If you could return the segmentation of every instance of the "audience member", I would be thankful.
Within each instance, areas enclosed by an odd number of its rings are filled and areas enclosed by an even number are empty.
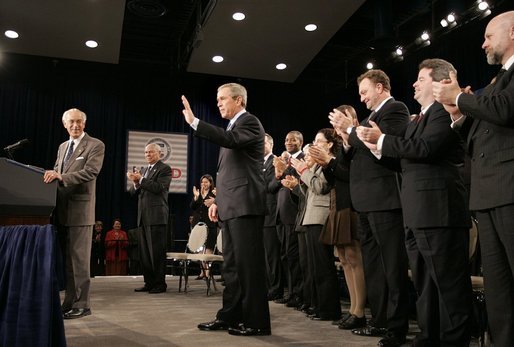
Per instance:
[[[311,149],[310,154],[317,163],[323,166],[323,173],[327,180],[333,187],[331,191],[330,213],[322,233],[322,242],[333,245],[337,248],[338,256],[342,265],[350,299],[350,306],[349,311],[345,313],[339,321],[335,322],[342,329],[353,329],[362,327],[366,325],[365,311],[366,297],[366,291],[361,249],[358,237],[358,218],[352,207],[349,188],[349,169],[352,150],[348,143],[348,133],[342,133],[339,139],[343,146],[334,144],[332,153],[320,150],[316,146]],[[355,109],[347,105],[343,105],[337,108],[341,113],[346,111],[352,117],[354,126],[358,124]],[[338,139],[333,139],[334,143],[338,143]]]
[[[223,244],[223,277],[225,281],[225,288],[223,292],[223,306],[218,312],[214,321],[198,324],[200,330],[228,330],[229,334],[239,336],[271,335],[271,328],[266,284],[265,259],[263,241],[263,227],[265,211],[265,188],[263,172],[264,144],[264,130],[258,118],[246,111],[247,99],[247,91],[241,84],[230,83],[219,86],[217,94],[217,105],[223,118],[230,120],[227,130],[210,124],[195,117],[186,98],[181,96],[184,107],[183,114],[186,121],[195,131],[195,135],[208,140],[221,146],[218,163],[217,188],[216,201],[209,207],[209,216],[213,221],[222,220]]]
[[[321,232],[329,214],[331,187],[323,174],[321,166],[315,163],[309,154],[305,152],[305,160],[291,159],[291,163],[300,177],[299,189],[305,197],[306,204],[302,213],[301,224],[306,228],[306,251],[308,270],[311,275],[312,281],[303,285],[311,285],[311,297],[310,302],[315,311],[309,317],[314,320],[325,320],[336,321],[340,319],[341,315],[339,288],[334,260],[333,246],[320,242]],[[309,148],[309,153],[313,148],[333,154],[336,135],[334,129],[321,129],[316,135],[314,143]]]
[[[392,160],[377,160],[353,130],[353,118],[335,109],[330,115],[331,122],[340,133],[349,132],[349,143],[354,149],[350,169],[350,191],[352,204],[359,214],[360,226],[359,238],[361,242],[367,293],[373,319],[369,326],[352,330],[356,335],[373,336],[384,336],[379,342],[379,346],[398,346],[405,342],[405,338],[408,328],[408,264],[405,246],[405,241],[397,174],[393,169],[396,162]],[[358,77],[359,92],[361,100],[372,113],[361,122],[361,126],[370,126],[370,121],[376,122],[386,134],[403,136],[409,120],[409,112],[406,106],[392,97],[389,77],[382,70],[370,70]]]
[[[426,59],[419,66],[418,78],[414,84],[414,97],[421,107],[421,112],[409,125],[403,137],[383,134],[374,122],[370,122],[372,128],[362,127],[357,128],[357,134],[378,158],[384,156],[401,158],[402,183],[401,196],[403,215],[406,233],[406,244],[414,286],[418,294],[417,307],[417,322],[421,331],[414,340],[415,346],[468,346],[470,340],[471,286],[468,265],[468,253],[470,217],[467,207],[466,192],[460,170],[464,162],[464,147],[460,136],[450,128],[451,119],[441,104],[435,101],[432,88],[432,81],[439,81],[449,78],[449,72],[457,73],[451,64],[441,59]]]
[[[514,10],[495,16],[487,25],[482,46],[486,53],[488,65],[502,64],[502,68],[493,83],[484,88],[480,95],[462,93],[455,74],[450,74],[450,79],[432,83],[435,99],[444,105],[451,115],[453,121],[452,126],[466,138],[471,159],[470,209],[475,211],[478,222],[488,319],[493,341],[495,346],[511,346],[514,340],[514,199],[513,191],[514,179],[514,136],[513,121],[514,104]]]
[[[49,183],[55,180],[59,181],[57,192],[57,202],[53,216],[66,266],[66,287],[64,300],[62,306],[63,318],[68,319],[80,318],[91,314],[90,305],[90,262],[92,242],[92,234],[91,229],[95,221],[96,179],[102,167],[105,149],[103,142],[90,136],[84,131],[87,118],[86,113],[75,108],[65,111],[62,117],[62,121],[70,136],[69,140],[59,146],[54,170],[44,171],[44,182]]]
[[[131,195],[138,195],[138,210],[137,223],[140,228],[139,251],[145,286],[135,289],[136,292],[146,292],[153,294],[165,292],[167,287],[165,279],[166,245],[166,239],[167,225],[169,216],[168,193],[172,177],[171,167],[161,161],[161,147],[156,143],[150,143],[145,148],[145,157],[149,165],[142,173],[138,171],[132,172],[127,172],[128,179],[132,181],[133,185],[130,189]]]
[[[268,185],[270,191],[274,193],[277,192],[277,216],[278,232],[281,245],[281,256],[284,265],[286,263],[288,296],[276,300],[276,302],[285,304],[289,307],[301,307],[304,302],[303,295],[303,282],[301,266],[301,262],[299,248],[299,240],[295,225],[296,218],[298,211],[298,198],[288,189],[282,186],[281,180],[288,175],[298,176],[294,168],[290,167],[290,162],[291,158],[302,159],[304,155],[301,150],[303,143],[303,135],[297,131],[290,131],[286,136],[285,142],[286,152],[280,157],[275,157],[273,161],[275,168],[276,181]]]
[[[282,299],[284,294],[283,269],[281,259],[281,244],[278,237],[277,224],[277,193],[273,188],[275,181],[275,169],[273,163],[274,158],[273,151],[273,139],[269,134],[265,134],[264,151],[264,176],[266,187],[266,213],[264,222],[263,237],[266,260],[266,265],[268,292],[268,301]]]
[[[216,243],[217,233],[217,223],[210,220],[208,214],[209,207],[214,203],[215,197],[214,182],[212,176],[208,174],[204,174],[200,180],[200,189],[193,185],[193,198],[190,204],[190,207],[193,212],[193,217],[191,224],[193,227],[200,222],[205,223],[208,229],[207,238],[205,245],[205,254],[212,254]],[[196,279],[206,279],[209,275],[209,270],[205,264],[203,264],[201,273]]]
[[[113,229],[107,232],[105,239],[106,276],[113,275],[128,275],[128,261],[127,248],[129,243],[127,233],[121,229],[121,220],[116,218],[113,222]]]
[[[90,276],[92,277],[104,275],[104,244],[103,225],[102,221],[96,221],[93,230],[92,243],[90,265]]]

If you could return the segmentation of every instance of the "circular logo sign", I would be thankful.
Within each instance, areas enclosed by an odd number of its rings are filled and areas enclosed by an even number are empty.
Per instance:
[[[152,138],[145,144],[147,145],[153,143],[158,144],[161,148],[161,153],[160,160],[164,162],[168,161],[171,157],[171,153],[172,149],[170,144],[165,140],[162,138],[156,137],[158,138]]]

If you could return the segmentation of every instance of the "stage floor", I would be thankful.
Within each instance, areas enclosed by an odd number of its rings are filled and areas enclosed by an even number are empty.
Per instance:
[[[92,315],[79,319],[64,321],[66,340],[69,347],[89,347],[118,346],[129,347],[152,346],[225,346],[243,346],[247,347],[258,346],[376,346],[379,338],[354,336],[351,332],[339,329],[330,322],[311,321],[303,313],[276,303],[270,302],[272,335],[260,337],[241,337],[229,335],[226,331],[208,332],[197,330],[197,323],[211,321],[221,305],[223,287],[218,284],[218,291],[206,297],[206,285],[204,281],[191,279],[188,293],[178,292],[178,276],[167,276],[168,289],[166,293],[159,294],[137,293],[133,289],[143,285],[142,276],[122,276],[118,277],[92,277],[91,304]],[[470,346],[477,346],[476,340]]]

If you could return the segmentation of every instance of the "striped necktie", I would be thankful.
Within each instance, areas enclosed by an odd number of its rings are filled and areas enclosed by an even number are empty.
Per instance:
[[[61,173],[63,172],[66,165],[70,158],[73,153],[74,147],[74,141],[72,140],[69,145],[63,161],[61,168]]]

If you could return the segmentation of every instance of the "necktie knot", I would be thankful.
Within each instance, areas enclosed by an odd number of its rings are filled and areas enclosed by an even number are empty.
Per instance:
[[[415,118],[416,123],[419,124],[423,118],[424,117],[424,113],[422,112],[420,112]]]

